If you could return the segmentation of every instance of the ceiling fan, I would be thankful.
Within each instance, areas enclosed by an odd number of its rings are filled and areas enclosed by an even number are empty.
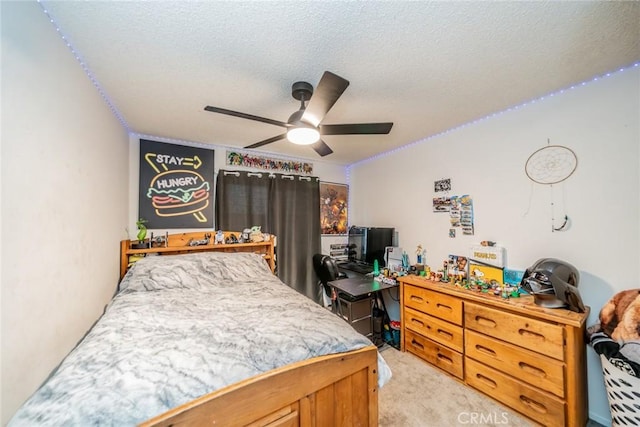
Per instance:
[[[257,121],[286,128],[287,132],[244,147],[248,149],[257,148],[287,138],[290,142],[302,145],[310,145],[321,156],[325,156],[334,152],[320,137],[328,135],[388,134],[393,126],[391,122],[379,123],[332,124],[322,124],[323,119],[348,86],[350,82],[326,70],[314,91],[313,86],[306,82],[295,82],[292,86],[292,96],[301,102],[300,109],[292,114],[286,122],[271,119],[212,106],[207,106],[203,109],[208,111]]]

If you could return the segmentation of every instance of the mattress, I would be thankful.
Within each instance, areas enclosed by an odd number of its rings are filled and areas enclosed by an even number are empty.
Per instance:
[[[121,282],[119,290],[99,320],[73,351],[68,355],[45,383],[27,400],[10,421],[9,426],[56,425],[107,425],[120,426],[133,425],[220,388],[275,368],[318,356],[350,351],[371,345],[370,341],[337,316],[286,285],[273,275],[260,254],[205,252],[180,255],[151,256],[136,262]],[[378,353],[378,385],[382,386],[391,377],[391,370]]]

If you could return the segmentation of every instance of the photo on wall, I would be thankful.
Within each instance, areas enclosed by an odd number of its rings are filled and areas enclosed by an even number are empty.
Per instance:
[[[445,179],[434,181],[434,192],[441,192],[445,191],[446,192],[451,191],[451,180],[452,179],[449,178]]]
[[[139,217],[146,221],[145,226],[150,229],[213,228],[213,195],[214,171],[214,150],[164,143],[140,139],[139,188]]]
[[[320,218],[322,235],[347,235],[348,210],[348,186],[344,184],[329,183],[325,182],[320,182]]]
[[[437,213],[448,212],[450,211],[451,205],[451,197],[434,197],[433,200],[433,212]]]

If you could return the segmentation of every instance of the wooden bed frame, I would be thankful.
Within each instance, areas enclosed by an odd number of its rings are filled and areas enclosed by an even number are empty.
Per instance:
[[[140,425],[145,427],[158,426],[201,426],[208,425],[231,426],[374,426],[378,426],[377,357],[376,348],[372,346],[347,353],[318,357],[276,369],[216,391],[151,419]]]
[[[139,424],[144,427],[159,426],[200,426],[204,425],[243,426],[378,426],[378,383],[377,348],[372,345],[355,351],[317,357],[272,370],[212,392]],[[208,231],[203,232],[168,235],[168,246],[132,250],[132,244],[137,241],[125,240],[121,242],[120,278],[124,276],[130,263],[130,257],[145,255],[151,253],[161,255],[205,251],[240,252],[255,252],[263,255],[271,268],[275,272],[275,235],[264,242],[194,246],[188,246],[189,239],[202,240],[205,233],[216,234]],[[231,232],[224,232],[226,238]],[[233,232],[237,237],[241,233]]]
[[[216,231],[204,231],[197,232],[174,234],[169,234],[167,240],[167,245],[141,249],[133,248],[138,240],[122,240],[120,251],[120,280],[124,277],[133,258],[150,254],[159,255],[181,254],[182,253],[211,251],[224,252],[249,252],[262,254],[273,272],[275,272],[275,253],[276,237],[269,234],[269,239],[261,242],[251,243],[219,244],[213,244]],[[209,245],[190,246],[188,242],[203,240],[206,234],[211,234]],[[225,241],[232,234],[239,238],[241,234],[241,232],[224,232]]]

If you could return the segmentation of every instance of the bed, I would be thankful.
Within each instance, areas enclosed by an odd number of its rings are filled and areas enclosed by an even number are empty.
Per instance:
[[[9,426],[57,425],[172,426],[183,425],[377,425],[378,415],[377,390],[392,376],[388,366],[370,341],[337,316],[284,284],[273,273],[274,264],[273,237],[269,235],[263,242],[221,245],[184,246],[195,237],[183,233],[159,248],[131,249],[131,241],[121,243],[124,276],[117,293],[97,323],[40,388],[27,400],[10,421]]]

